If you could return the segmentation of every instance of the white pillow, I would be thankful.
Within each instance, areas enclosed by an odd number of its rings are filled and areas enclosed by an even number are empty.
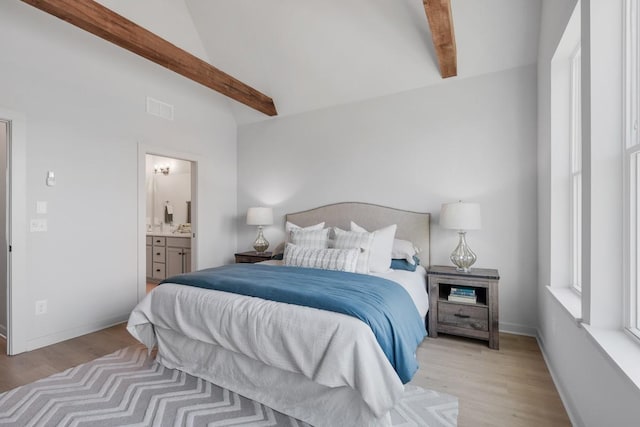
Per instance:
[[[393,259],[404,259],[412,265],[414,265],[415,261],[413,257],[418,253],[413,243],[409,241],[400,239],[394,239],[393,246],[391,254]]]
[[[348,249],[317,249],[300,247],[290,243],[286,243],[283,260],[285,265],[341,271],[350,272],[355,272],[360,250],[356,248]]]
[[[368,274],[369,272],[370,255],[374,237],[374,233],[346,231],[340,229],[336,227],[334,230],[335,236],[334,247],[338,249],[351,249],[356,248],[360,250],[357,263],[356,270],[357,273]]]
[[[392,256],[392,251],[397,225],[393,224],[384,228],[374,231],[374,237],[373,244],[371,248],[371,252],[369,264],[369,270],[374,273],[380,273],[387,272],[390,268]],[[355,223],[356,222],[351,221],[351,231],[356,232],[368,232],[366,230]]]
[[[290,242],[297,246],[315,249],[324,249],[329,247],[329,229],[310,230],[298,228],[290,231]]]
[[[290,242],[290,237],[291,231],[296,230],[321,230],[324,228],[325,222],[323,222],[313,225],[306,227],[301,227],[291,222],[287,221],[286,222],[285,224],[286,242]]]
[[[324,228],[325,224],[325,222],[323,222],[313,225],[305,227],[301,227],[291,222],[287,221],[286,220],[285,227],[287,233],[293,230],[299,229],[308,230],[320,230]]]

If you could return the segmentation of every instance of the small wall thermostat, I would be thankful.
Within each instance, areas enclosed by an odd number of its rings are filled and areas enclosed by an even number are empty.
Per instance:
[[[55,184],[55,175],[53,171],[49,171],[47,172],[46,185],[49,186],[54,186]]]

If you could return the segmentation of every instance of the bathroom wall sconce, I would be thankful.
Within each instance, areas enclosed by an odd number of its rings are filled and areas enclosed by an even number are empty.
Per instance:
[[[167,175],[170,173],[170,166],[168,165],[155,165],[154,168],[154,173],[161,173],[166,176]]]

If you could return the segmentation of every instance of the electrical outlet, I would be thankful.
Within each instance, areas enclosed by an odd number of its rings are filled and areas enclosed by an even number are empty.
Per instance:
[[[40,300],[35,302],[35,314],[38,315],[46,314],[47,312],[47,300]]]
[[[37,201],[36,204],[36,213],[39,214],[47,214],[47,202],[45,201]]]
[[[30,224],[30,231],[33,232],[46,232],[47,230],[47,220],[45,219],[31,219]]]

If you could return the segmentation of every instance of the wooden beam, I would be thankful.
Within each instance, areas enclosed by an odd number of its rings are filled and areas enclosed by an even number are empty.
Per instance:
[[[457,55],[455,38],[453,22],[451,10],[451,0],[422,0],[431,31],[433,43],[438,60],[442,78],[452,77],[457,75]]]
[[[24,2],[70,23],[78,27],[201,84],[265,114],[271,116],[278,114],[271,98],[169,42],[109,9],[91,0],[21,0]]]

